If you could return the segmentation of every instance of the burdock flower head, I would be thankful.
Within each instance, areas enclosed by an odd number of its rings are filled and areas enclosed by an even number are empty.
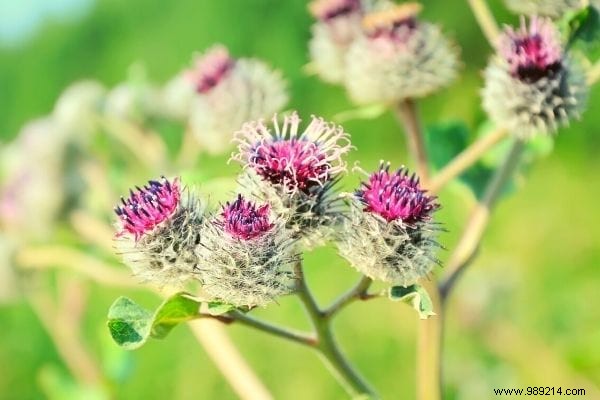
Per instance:
[[[202,260],[203,267],[198,269],[196,278],[200,280],[204,291],[212,300],[224,302],[239,307],[251,307],[265,305],[280,296],[290,293],[294,288],[293,264],[300,258],[294,251],[293,241],[283,222],[273,214],[268,204],[256,204],[245,199],[242,195],[238,195],[237,199],[224,205],[220,214],[207,223],[201,240],[196,249],[197,254]]]
[[[146,281],[161,287],[167,285],[179,286],[191,278],[193,273],[199,266],[199,260],[195,253],[195,246],[200,242],[200,230],[203,219],[203,213],[198,200],[191,193],[182,191],[179,179],[168,180],[164,177],[160,180],[151,180],[142,188],[136,186],[136,191],[130,190],[130,196],[126,199],[121,197],[121,204],[114,208],[119,220],[116,238],[117,249],[122,254],[124,261],[132,270],[135,275]]]
[[[416,3],[406,3],[398,5],[386,1],[378,2],[378,7],[365,15],[362,22],[364,34],[352,43],[347,54],[345,84],[351,98],[358,103],[395,102],[404,98],[425,96],[449,84],[456,76],[458,64],[457,48],[445,37],[437,26],[416,19],[422,7]]]
[[[427,275],[437,261],[435,251],[439,246],[435,239],[438,227],[433,221],[432,215],[439,207],[435,197],[429,196],[420,186],[418,178],[403,167],[394,172],[390,172],[388,164],[382,163],[378,171],[371,174],[352,198],[350,218],[346,220],[338,241],[339,253],[348,260],[353,267],[369,277],[396,285],[408,286]]]
[[[533,17],[528,25],[523,18],[520,27],[517,31],[507,26],[498,43],[498,52],[491,60],[485,71],[485,86],[483,90],[483,106],[495,123],[505,127],[516,136],[524,139],[529,138],[538,133],[554,133],[559,126],[567,124],[570,118],[578,117],[585,103],[587,88],[584,76],[576,65],[564,52],[558,31],[548,19]]]
[[[312,64],[318,75],[324,80],[331,83],[342,83],[344,74],[346,54],[349,46],[356,37],[360,35],[360,22],[364,11],[360,0],[316,0],[309,3],[309,8],[316,21],[312,28],[312,37],[309,43],[309,47]]]
[[[246,123],[236,135],[239,151],[231,157],[245,167],[245,173],[240,179],[241,185],[253,196],[260,199],[267,199],[273,206],[275,212],[287,220],[287,226],[299,237],[306,239],[305,244],[312,246],[323,238],[340,217],[340,198],[334,192],[333,187],[346,167],[343,157],[351,148],[348,134],[339,126],[325,122],[322,118],[313,117],[311,122],[302,133],[299,129],[301,119],[294,113],[285,117],[282,125],[277,121],[277,116],[273,117],[273,129],[269,129],[262,121]]]
[[[164,94],[166,106],[174,116],[188,120],[193,133],[205,151],[219,154],[228,148],[233,134],[245,121],[266,117],[280,110],[287,101],[286,84],[279,72],[273,70],[261,61],[253,59],[234,59],[225,47],[219,45],[209,49],[205,54],[197,56],[191,68],[182,73],[168,84]]]
[[[566,12],[583,8],[584,4],[584,0],[504,0],[509,9],[518,14],[529,15],[533,16],[536,15],[545,16],[553,18],[559,18],[565,14]]]

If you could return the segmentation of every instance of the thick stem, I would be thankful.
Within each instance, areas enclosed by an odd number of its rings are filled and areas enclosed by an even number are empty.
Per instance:
[[[485,0],[467,0],[473,12],[476,19],[488,41],[493,48],[496,46],[498,35],[499,37],[500,32],[497,24]]]
[[[288,340],[311,347],[315,347],[317,345],[317,341],[316,337],[307,334],[271,324],[257,319],[238,311],[232,311],[226,315],[236,321],[243,325],[254,328],[269,334]]]
[[[499,142],[507,136],[507,130],[500,128],[487,135],[486,135],[473,143],[458,155],[432,178],[428,187],[428,191],[433,194],[438,192],[449,182],[465,171],[481,158],[481,156],[493,147]]]
[[[425,186],[428,187],[429,177],[429,172],[426,148],[424,141],[422,130],[415,101],[409,98],[399,102],[395,110],[397,117],[404,126],[410,152],[415,161],[417,173]]]
[[[372,297],[367,292],[372,282],[372,279],[368,277],[363,275],[355,286],[342,295],[337,299],[326,309],[323,312],[325,318],[331,318],[338,312],[350,303],[356,300],[360,300],[367,299]]]
[[[496,172],[489,184],[480,203],[474,209],[460,239],[445,268],[446,273],[445,277],[440,284],[440,293],[443,303],[457,279],[463,271],[470,263],[474,257],[486,227],[489,220],[490,213],[502,192],[505,184],[512,174],[518,165],[519,161],[524,145],[520,140],[515,140],[504,162]]]
[[[350,395],[355,396],[366,396],[369,398],[378,398],[375,392],[353,367],[341,352],[332,332],[330,321],[320,309],[306,284],[301,263],[297,263],[295,268],[296,276],[298,280],[297,293],[306,310],[317,333],[318,341],[316,348],[324,361],[334,375]]]
[[[426,282],[424,285],[431,298],[436,315],[424,320],[419,321],[417,345],[417,399],[422,400],[437,400],[441,399],[442,385],[441,386],[442,366],[442,332],[443,326],[444,310],[440,300],[439,292],[436,284],[431,282]]]

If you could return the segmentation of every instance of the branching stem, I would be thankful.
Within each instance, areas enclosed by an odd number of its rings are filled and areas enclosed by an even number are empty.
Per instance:
[[[403,126],[406,134],[410,153],[414,159],[416,166],[416,170],[424,186],[427,187],[429,180],[429,172],[426,148],[421,125],[416,104],[413,99],[408,98],[400,101],[395,109],[396,116]]]
[[[497,39],[500,33],[498,26],[485,0],[467,0],[470,6],[476,19],[488,41],[493,49],[496,45]]]

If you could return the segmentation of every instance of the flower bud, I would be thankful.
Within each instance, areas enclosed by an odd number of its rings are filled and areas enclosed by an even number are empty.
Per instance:
[[[420,186],[418,178],[403,167],[391,174],[388,164],[381,163],[379,170],[370,175],[350,201],[351,205],[350,217],[345,221],[338,240],[338,247],[341,255],[348,260],[354,268],[369,277],[396,285],[408,286],[427,275],[437,261],[434,253],[439,246],[435,239],[439,227],[432,221],[432,215],[439,207],[435,197],[427,196]]]
[[[351,98],[357,103],[389,103],[412,97],[423,97],[449,84],[456,77],[458,65],[457,47],[444,37],[438,26],[416,19],[422,7],[416,3],[406,3],[399,5],[382,1],[383,6],[365,15],[362,22],[364,34],[352,43],[347,54],[345,84]]]
[[[584,4],[584,0],[505,0],[507,7],[512,11],[517,14],[532,16],[536,16],[536,15],[549,17],[555,19],[562,17],[567,12],[583,8]]]
[[[343,81],[346,59],[346,54],[349,46],[356,37],[360,35],[360,23],[363,13],[363,8],[360,0],[315,0],[308,5],[312,14],[317,20],[311,29],[312,35],[309,44],[310,57],[316,72],[324,81],[332,83],[342,83]]]
[[[201,240],[195,250],[202,261],[202,266],[197,270],[196,278],[200,280],[204,293],[214,300],[240,307],[249,307],[262,306],[282,295],[290,293],[294,288],[293,264],[300,258],[294,251],[293,241],[282,220],[273,215],[268,204],[258,205],[245,199],[242,195],[238,195],[236,201],[225,203],[219,216],[206,223]]]
[[[281,126],[275,116],[272,121],[273,131],[266,126],[262,121],[246,123],[236,135],[239,151],[231,157],[243,165],[246,172],[240,179],[240,183],[248,193],[259,199],[266,199],[273,207],[275,212],[287,220],[288,229],[292,230],[297,238],[305,239],[305,244],[311,247],[325,238],[332,227],[341,217],[340,211],[341,199],[335,193],[333,187],[347,167],[343,157],[351,148],[349,136],[341,127],[315,117],[302,133],[299,129],[301,119],[294,113],[285,117]]]
[[[561,126],[567,124],[572,117],[578,117],[585,105],[587,94],[587,87],[584,75],[574,61],[565,55],[558,31],[548,19],[533,17],[528,27],[523,18],[518,31],[508,27],[499,39],[498,52],[490,61],[484,73],[485,85],[482,94],[484,108],[496,124],[503,126],[516,136],[526,140],[538,133],[554,133]]]
[[[170,181],[163,177],[161,181],[151,181],[142,188],[136,187],[136,191],[131,191],[128,199],[121,198],[121,204],[114,209],[119,219],[116,245],[125,262],[132,270],[134,274],[143,280],[161,287],[167,285],[181,286],[185,282],[190,279],[199,267],[199,259],[195,252],[195,248],[200,241],[201,229],[203,221],[203,211],[198,200],[191,193],[183,194],[178,177]]]
[[[233,59],[224,46],[215,46],[195,59],[193,67],[176,78],[168,85],[164,92],[166,106],[172,115],[189,120],[190,127],[196,138],[203,148],[210,153],[218,154],[230,147],[233,133],[240,128],[245,121],[266,117],[280,110],[287,103],[286,83],[279,72],[273,70],[261,61],[253,59]]]

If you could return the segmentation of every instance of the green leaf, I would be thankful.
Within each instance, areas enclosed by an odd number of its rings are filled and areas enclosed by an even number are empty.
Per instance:
[[[178,324],[196,318],[199,312],[200,303],[188,294],[184,293],[177,293],[163,302],[156,311],[153,318],[152,327],[150,334],[153,338],[162,339]]]
[[[140,306],[131,299],[124,297],[118,298],[109,309],[108,318],[108,327],[114,341],[124,349],[131,350],[141,347],[149,337],[160,339],[164,338],[177,324],[193,319],[198,315],[200,303],[186,293],[177,293],[164,301],[157,309],[154,314]]]
[[[212,301],[214,302],[210,302],[206,305],[208,306],[207,311],[210,314],[215,316],[222,315],[226,313],[235,309],[236,309],[236,307],[230,304],[220,302],[216,301]]]
[[[426,319],[436,314],[433,310],[433,304],[426,290],[421,286],[417,284],[414,284],[407,287],[399,286],[394,286],[389,289],[389,298],[394,301],[400,301],[410,305],[418,312],[420,319]]]
[[[112,305],[109,310],[108,317],[108,327],[113,340],[120,346],[129,350],[135,349],[143,345],[149,335],[152,324],[152,316],[151,312],[141,307],[132,300],[126,297],[119,297]]]
[[[336,114],[333,118],[336,122],[341,123],[346,122],[350,120],[362,119],[363,120],[371,120],[377,118],[383,114],[387,109],[386,105],[380,104],[375,104],[348,110],[342,111]]]
[[[596,41],[600,38],[600,16],[597,9],[593,6],[590,5],[566,17],[567,44],[570,46],[578,41],[589,43]]]

